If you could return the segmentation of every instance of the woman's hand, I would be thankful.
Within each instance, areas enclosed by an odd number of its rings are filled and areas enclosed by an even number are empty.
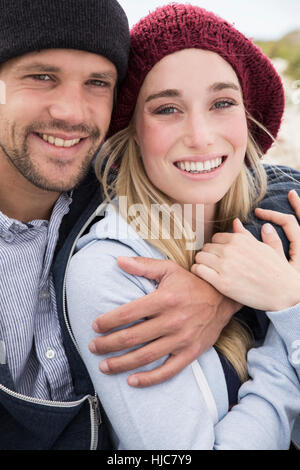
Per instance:
[[[259,242],[252,234],[245,229],[239,219],[235,219],[233,225],[234,233],[218,233],[213,236],[212,243],[205,244],[202,249],[196,256],[195,260],[196,264],[192,265],[191,271],[214,286],[220,292],[238,302],[253,308],[272,311],[281,310],[288,308],[300,302],[300,226],[295,216],[269,210],[255,209],[256,216],[281,226],[290,242],[289,262],[285,257],[280,239],[276,231],[271,224],[264,224],[262,228],[262,238],[263,242]],[[300,199],[295,190],[289,192],[288,199],[300,221]]]

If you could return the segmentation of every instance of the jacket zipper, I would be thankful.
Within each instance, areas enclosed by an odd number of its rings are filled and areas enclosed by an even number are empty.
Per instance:
[[[85,396],[79,400],[70,402],[65,402],[45,400],[28,396],[15,392],[0,384],[0,390],[1,390],[14,398],[16,398],[26,402],[46,406],[58,408],[70,408],[75,407],[87,400],[89,401],[91,422],[91,439],[90,450],[93,450],[97,448],[98,440],[98,428],[101,423],[101,419],[98,401],[96,396],[88,395]]]
[[[87,400],[89,401],[90,410],[91,432],[91,439],[90,450],[96,450],[98,443],[98,429],[101,423],[101,415],[96,392],[92,395],[87,395],[79,400],[70,402],[65,402],[45,400],[24,395],[17,392],[13,391],[1,384],[0,385],[0,389],[11,397],[22,400],[26,402],[45,406],[63,408],[69,408],[77,406]],[[66,313],[66,293],[65,295],[66,275],[67,269],[76,244],[78,240],[85,228],[100,212],[104,203],[102,203],[87,221],[77,237],[74,243],[68,260],[63,283],[63,310],[66,327],[79,355],[81,356],[79,349],[69,325]]]
[[[90,407],[91,429],[91,439],[90,450],[96,450],[98,445],[98,433],[99,427],[101,423],[101,417],[98,400],[97,395],[90,397],[90,403],[91,407]]]
[[[66,311],[66,284],[67,272],[71,258],[75,249],[78,240],[85,229],[92,221],[95,218],[100,214],[103,208],[107,203],[107,201],[104,201],[89,218],[82,228],[74,241],[70,252],[65,271],[63,283],[63,313],[65,322],[68,332],[75,347],[80,357],[82,358],[81,353],[77,344],[70,326]],[[96,450],[98,443],[98,433],[99,427],[101,423],[101,415],[96,391],[94,391],[94,396],[89,396],[90,408],[91,435],[90,450]]]
[[[87,399],[91,402],[94,398],[93,396],[89,395],[84,396],[84,397],[79,400],[76,401],[66,402],[55,401],[45,400],[28,396],[15,392],[0,384],[0,390],[4,391],[4,392],[13,397],[30,403],[44,405],[44,406],[68,408],[74,407],[80,404],[86,400]]]

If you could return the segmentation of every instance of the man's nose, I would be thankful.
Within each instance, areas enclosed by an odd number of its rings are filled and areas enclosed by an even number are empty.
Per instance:
[[[194,148],[205,151],[214,141],[214,133],[212,124],[206,114],[195,110],[190,114],[186,120],[185,124],[184,137],[184,143],[187,147]]]
[[[83,123],[88,121],[89,108],[89,104],[80,85],[76,83],[69,83],[56,89],[51,97],[51,101],[48,107],[48,111],[52,119],[58,120],[62,120],[74,125]]]

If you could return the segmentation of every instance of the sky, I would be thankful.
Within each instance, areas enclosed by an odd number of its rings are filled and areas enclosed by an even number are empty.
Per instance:
[[[178,0],[176,3],[189,3],[202,7],[219,15],[235,26],[239,30],[247,36],[257,40],[277,40],[287,33],[296,29],[300,29],[300,0],[191,0],[187,2]],[[159,6],[170,3],[170,0],[118,0],[124,9],[129,19],[130,26],[136,23],[141,17],[145,16]]]

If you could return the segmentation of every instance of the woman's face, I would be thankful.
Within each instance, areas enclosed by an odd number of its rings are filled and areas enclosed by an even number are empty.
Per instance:
[[[146,172],[153,185],[178,203],[194,204],[199,203],[212,206],[224,196],[240,172],[244,161],[247,143],[247,125],[241,90],[237,76],[231,66],[216,53],[195,49],[186,49],[167,56],[155,65],[146,78],[139,94],[136,111],[136,142],[138,143]]]

